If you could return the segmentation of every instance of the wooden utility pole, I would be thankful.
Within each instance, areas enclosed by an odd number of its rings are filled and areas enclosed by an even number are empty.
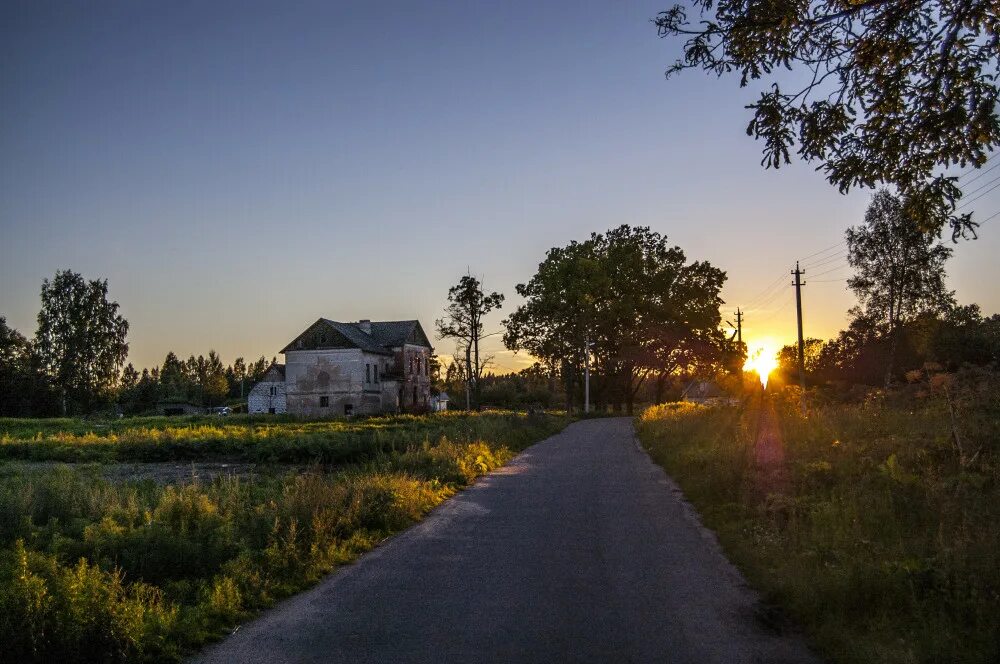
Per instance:
[[[795,278],[794,284],[796,291],[797,325],[798,331],[798,369],[801,391],[800,405],[803,411],[805,411],[805,394],[804,347],[801,295],[801,286],[806,285],[801,280],[801,275],[806,272],[799,269],[799,263],[797,260],[795,269],[791,273]]]
[[[742,343],[742,327],[743,315],[739,307],[738,308],[736,313],[737,325],[737,339],[738,343]]]

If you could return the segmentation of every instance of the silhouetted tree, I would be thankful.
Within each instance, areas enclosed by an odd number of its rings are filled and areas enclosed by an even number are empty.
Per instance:
[[[804,161],[819,161],[830,182],[844,192],[855,186],[895,185],[905,197],[909,211],[904,220],[937,231],[949,219],[956,236],[974,229],[969,213],[955,214],[954,203],[961,193],[953,179],[943,176],[943,169],[953,164],[981,166],[999,141],[997,75],[1000,54],[997,3],[978,0],[915,0],[897,3],[884,0],[776,2],[772,0],[692,0],[687,4],[700,15],[697,22],[690,20],[688,7],[679,4],[655,18],[660,37],[683,36],[683,57],[667,70],[668,76],[692,67],[717,74],[740,73],[740,86],[767,77],[772,82],[749,107],[755,113],[746,133],[765,142],[763,164],[775,168],[787,163],[793,149]],[[800,69],[807,76],[795,78],[790,92],[780,87],[777,72]]]
[[[81,275],[68,270],[58,272],[52,280],[43,280],[41,295],[42,303],[34,345],[43,372],[60,393],[63,413],[68,410],[67,399],[76,409],[89,410],[100,400],[107,398],[116,384],[128,351],[127,337],[128,323],[118,312],[119,305],[107,299],[107,280],[85,281]]]
[[[592,234],[589,240],[550,250],[529,283],[517,285],[517,292],[526,300],[506,321],[505,345],[512,350],[524,350],[552,366],[560,366],[568,398],[577,392],[585,343],[592,344],[592,395],[596,404],[606,400],[632,408],[636,395],[649,376],[667,375],[699,366],[717,368],[727,340],[720,327],[720,291],[725,279],[725,273],[705,262],[687,263],[682,249],[668,244],[667,238],[645,227],[622,226],[602,234]]]
[[[906,216],[907,206],[886,190],[880,190],[874,197],[866,213],[864,225],[847,230],[848,260],[856,274],[847,281],[860,303],[852,312],[854,318],[864,318],[877,334],[886,338],[889,344],[885,365],[885,385],[889,384],[893,375],[894,361],[902,327],[924,313],[943,313],[955,305],[953,294],[945,288],[944,264],[952,251],[937,241],[937,234],[923,230]]]
[[[461,351],[465,354],[466,374],[473,383],[473,393],[475,406],[479,405],[479,384],[487,360],[480,356],[480,342],[484,335],[483,317],[502,306],[504,295],[498,292],[484,293],[481,282],[470,274],[462,277],[458,284],[448,290],[448,304],[445,309],[445,317],[436,321],[437,335],[442,339],[449,338],[458,340]]]

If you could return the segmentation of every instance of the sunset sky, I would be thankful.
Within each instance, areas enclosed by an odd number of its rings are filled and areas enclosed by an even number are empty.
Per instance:
[[[469,269],[508,297],[504,309],[488,321],[491,332],[518,302],[513,286],[530,278],[547,249],[624,223],[650,226],[683,248],[690,259],[707,260],[727,271],[726,312],[744,306],[748,343],[793,341],[796,315],[789,271],[800,257],[807,269],[804,305],[807,336],[829,337],[843,327],[853,299],[844,282],[843,230],[862,219],[871,191],[841,195],[808,165],[763,171],[759,145],[744,134],[755,91],[693,71],[666,82],[662,73],[679,53],[679,43],[659,40],[650,19],[673,2],[466,2],[438,3],[166,2],[53,3],[35,0],[0,5],[0,315],[27,336],[34,334],[41,280],[69,267],[89,278],[105,278],[130,325],[130,360],[139,367],[159,364],[169,349],[184,357],[216,349],[225,361],[273,354],[315,319],[419,319],[430,334],[450,288]],[[947,270],[960,302],[978,302],[987,314],[1000,310],[999,216],[986,223],[977,242],[959,242]],[[1000,189],[968,204],[980,219],[1000,211]],[[518,368],[529,360],[503,350],[496,336],[489,341],[500,368]],[[438,353],[452,353],[451,342],[437,342]]]

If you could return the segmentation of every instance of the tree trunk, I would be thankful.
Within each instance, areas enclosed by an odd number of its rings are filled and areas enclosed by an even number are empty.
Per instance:
[[[888,354],[885,374],[884,379],[884,388],[888,389],[892,382],[894,362],[896,352],[899,333],[899,327],[891,332],[890,341],[890,346]]]

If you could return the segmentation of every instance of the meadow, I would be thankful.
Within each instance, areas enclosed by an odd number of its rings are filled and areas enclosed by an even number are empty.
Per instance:
[[[570,420],[561,416],[489,412],[347,421],[257,423],[218,419],[113,421],[100,428],[82,421],[1,420],[3,458],[95,461],[225,458],[306,462],[309,469],[272,472],[172,485],[143,481],[111,482],[101,476],[101,464],[28,469],[21,463],[0,463],[0,638],[8,661],[176,661],[277,601],[303,589],[415,521],[458,490],[510,459],[517,451],[562,429]]]
[[[799,410],[796,390],[749,399],[741,406],[719,407],[673,404],[650,408],[637,419],[640,438],[650,455],[675,478],[730,557],[762,594],[772,613],[765,619],[802,628],[822,655],[837,663],[1000,662],[1000,393],[995,376],[977,376],[964,382],[926,381],[888,393],[877,391],[860,403],[813,403],[806,417]]]

